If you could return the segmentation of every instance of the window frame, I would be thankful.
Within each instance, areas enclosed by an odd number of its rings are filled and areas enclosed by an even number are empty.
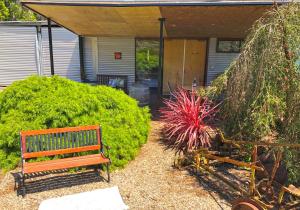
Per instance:
[[[217,38],[216,51],[216,53],[240,53],[241,51],[241,50],[243,39],[237,38]],[[231,51],[224,51],[219,49],[219,43],[222,41],[239,41],[239,51],[229,50]]]

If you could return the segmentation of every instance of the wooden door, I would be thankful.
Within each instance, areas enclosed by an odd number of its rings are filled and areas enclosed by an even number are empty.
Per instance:
[[[181,39],[166,39],[164,42],[164,58],[163,79],[163,94],[169,94],[168,82],[173,90],[177,85],[181,85],[182,79],[182,71],[183,61],[182,57],[184,48],[184,41]]]
[[[198,87],[199,86],[203,86],[204,84],[205,69],[206,51],[206,41],[200,40],[186,40],[186,44],[185,63],[183,71],[184,71],[183,77],[183,86],[192,86],[193,80],[196,79]]]
[[[198,85],[204,85],[205,68],[206,52],[206,41],[204,40],[170,39],[166,39],[164,43],[164,61],[163,84],[163,94],[169,94],[168,83],[173,90],[177,86],[192,86],[192,83],[195,77]]]

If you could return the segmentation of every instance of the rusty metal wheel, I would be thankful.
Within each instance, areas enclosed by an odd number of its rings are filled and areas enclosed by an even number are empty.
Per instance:
[[[248,198],[240,198],[242,199],[238,199],[233,202],[232,206],[232,210],[264,210],[264,209],[259,203],[252,199]]]

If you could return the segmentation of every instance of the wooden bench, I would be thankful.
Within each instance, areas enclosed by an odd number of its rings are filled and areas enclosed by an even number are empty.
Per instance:
[[[102,164],[106,164],[108,178],[107,180],[109,183],[110,179],[109,166],[111,162],[108,154],[107,158],[104,154],[101,136],[101,130],[100,126],[81,126],[79,127],[75,127],[51,129],[24,131],[20,131],[22,167],[22,176],[20,182],[22,185],[23,197],[25,194],[25,179],[27,174],[71,168],[94,165],[98,166]],[[55,156],[59,154],[59,159],[48,160],[37,162],[27,162],[27,160],[34,158],[51,156]],[[94,152],[86,153],[93,150]],[[110,149],[107,146],[107,151]],[[63,155],[68,156],[70,157],[64,157]],[[85,155],[82,154],[83,151]]]

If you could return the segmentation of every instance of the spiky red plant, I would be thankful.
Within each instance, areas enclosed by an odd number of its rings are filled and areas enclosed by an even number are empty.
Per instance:
[[[186,152],[194,150],[200,147],[210,147],[210,136],[208,132],[210,126],[206,123],[213,119],[217,111],[217,105],[213,106],[212,102],[205,98],[202,98],[194,92],[190,92],[181,88],[180,88],[172,93],[174,100],[168,99],[164,100],[165,107],[161,108],[160,111],[162,119],[165,123],[165,128],[164,130],[169,146],[175,149],[179,152],[181,151]]]

